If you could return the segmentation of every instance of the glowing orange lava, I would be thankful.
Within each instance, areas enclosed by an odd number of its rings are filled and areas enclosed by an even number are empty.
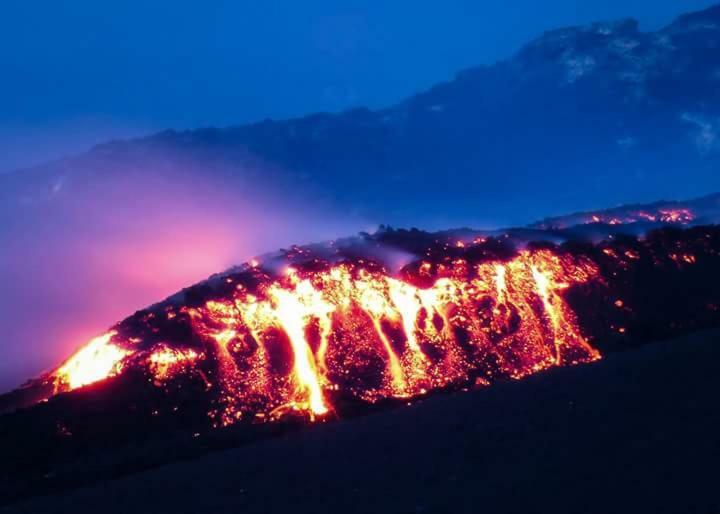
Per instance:
[[[462,259],[438,264],[422,262],[415,273],[391,277],[381,269],[359,263],[343,263],[309,271],[290,269],[281,276],[271,276],[252,266],[257,279],[252,287],[238,281],[232,292],[194,307],[183,307],[166,312],[167,319],[178,323],[185,318],[199,350],[179,350],[170,342],[144,350],[138,340],[115,346],[113,331],[90,342],[55,373],[59,390],[74,389],[122,372],[124,363],[143,362],[157,384],[187,372],[208,357],[214,363],[207,385],[217,392],[217,404],[209,413],[217,425],[227,425],[243,418],[274,419],[289,411],[304,412],[313,420],[335,410],[334,398],[344,397],[372,403],[382,399],[417,397],[433,390],[470,382],[485,383],[501,377],[520,378],[550,367],[594,360],[601,356],[584,338],[562,292],[570,286],[593,279],[599,271],[591,261],[545,250],[523,251],[508,261],[490,261],[474,264]]]
[[[157,382],[162,382],[171,378],[177,373],[182,371],[187,363],[194,361],[200,357],[194,350],[187,350],[183,351],[163,345],[152,352],[148,359],[148,365]]]
[[[122,359],[131,352],[111,343],[112,338],[118,333],[114,332],[109,332],[92,340],[69,359],[56,371],[55,391],[58,392],[76,389],[104,379],[122,372]]]
[[[687,224],[693,222],[696,218],[695,214],[689,209],[683,208],[675,209],[659,209],[656,211],[634,211],[621,215],[616,216],[601,214],[594,214],[589,216],[585,221],[586,224],[601,223],[612,225],[628,224],[635,223],[642,221],[649,222],[659,222],[673,224]]]
[[[563,229],[578,225],[588,225],[601,224],[614,226],[632,224],[641,222],[648,223],[659,223],[675,225],[687,225],[697,221],[699,216],[691,209],[683,207],[667,208],[661,208],[631,209],[613,210],[591,213],[584,213],[562,217],[549,219],[533,226],[543,229]]]

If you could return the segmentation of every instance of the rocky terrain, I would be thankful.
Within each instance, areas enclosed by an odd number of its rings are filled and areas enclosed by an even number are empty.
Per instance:
[[[674,514],[679,512],[710,514],[720,510],[715,484],[720,416],[715,394],[719,386],[715,366],[720,348],[717,332],[709,332],[612,356],[592,364],[568,368],[474,392],[434,398],[408,408],[386,412],[199,458],[56,496],[37,498],[0,510],[5,514],[156,512],[161,513],[235,512],[362,513],[501,513],[633,513]]]

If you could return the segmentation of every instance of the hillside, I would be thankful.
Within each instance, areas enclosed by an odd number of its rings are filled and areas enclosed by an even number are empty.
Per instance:
[[[50,191],[61,175],[65,188],[86,187],[88,181],[101,184],[115,173],[151,174],[159,167],[182,174],[195,165],[206,176],[219,176],[240,193],[258,184],[299,194],[366,219],[406,226],[456,226],[460,224],[519,224],[531,222],[535,213],[554,214],[628,202],[695,196],[720,188],[716,167],[720,161],[720,51],[720,5],[684,16],[656,32],[642,32],[633,19],[552,30],[531,42],[506,60],[461,71],[453,79],[387,108],[374,111],[360,108],[337,114],[314,114],[303,118],[182,132],[168,131],[148,138],[104,144],[85,155],[0,179],[4,196],[17,187],[26,192]],[[548,193],[534,195],[538,181]],[[408,207],[424,205],[420,216]]]
[[[490,388],[569,366],[578,366],[637,349],[641,346],[720,327],[717,280],[720,275],[720,227],[711,224],[718,216],[718,195],[685,202],[663,202],[572,216],[551,222],[547,228],[518,228],[491,234],[464,229],[435,232],[383,228],[376,233],[279,250],[221,272],[126,317],[14,391],[0,396],[0,450],[8,466],[0,470],[0,503],[86,485],[203,454],[210,450],[249,445],[311,427],[353,418],[454,392]],[[693,368],[679,367],[677,377],[695,373]]]
[[[614,355],[594,364],[564,369],[479,391],[429,399],[409,408],[390,411],[199,458],[57,496],[34,499],[0,511],[4,513],[124,513],[128,512],[185,513],[283,512],[306,513],[472,513],[480,510],[491,513],[633,513],[674,514],[679,512],[714,513],[720,508],[715,485],[720,415],[715,393],[720,386],[715,367],[720,349],[717,331]]]

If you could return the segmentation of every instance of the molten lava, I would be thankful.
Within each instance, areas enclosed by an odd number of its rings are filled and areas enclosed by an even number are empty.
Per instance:
[[[121,372],[123,368],[123,359],[132,353],[110,342],[117,333],[113,331],[93,339],[70,358],[55,372],[56,380],[56,392],[73,390],[93,383],[115,375]]]
[[[653,212],[639,211],[633,211],[620,215],[616,216],[600,214],[594,214],[585,219],[585,224],[600,223],[612,225],[637,223],[642,221],[655,223],[658,222],[668,224],[688,224],[695,220],[695,216],[691,210],[687,209],[659,209]]]
[[[167,458],[197,455],[206,449],[233,446],[294,430],[307,422],[346,418],[408,403],[431,394],[488,386],[499,380],[518,379],[552,368],[588,362],[643,345],[720,327],[720,224],[720,194],[691,202],[662,202],[550,219],[530,227],[491,232],[460,229],[437,232],[382,227],[376,232],[329,242],[280,250],[208,278],[124,319],[88,343],[59,367],[0,397],[5,456],[10,455],[7,475],[35,495],[40,487],[54,488],[87,463],[87,456],[102,456],[101,463],[118,462],[114,470]],[[627,225],[609,223],[639,219]]]
[[[691,208],[677,205],[673,206],[647,206],[635,209],[629,208],[619,208],[595,212],[583,213],[555,218],[550,218],[531,226],[545,230],[550,229],[563,229],[585,225],[628,225],[640,223],[667,225],[690,225],[698,220],[698,214]]]
[[[599,360],[600,352],[717,324],[720,301],[706,279],[720,269],[720,229],[713,227],[684,227],[714,214],[719,201],[712,197],[702,209],[667,202],[550,219],[528,233],[545,242],[533,243],[516,230],[494,235],[471,231],[429,232],[382,229],[376,234],[305,247],[294,247],[215,276],[116,324],[109,332],[89,342],[58,369],[16,393],[22,405],[109,379],[152,387],[171,403],[190,394],[195,415],[217,427],[243,420],[277,420],[296,415],[314,420],[356,411],[379,402],[402,402],[440,390],[485,385],[502,378],[518,379],[551,367]],[[666,226],[638,237],[639,227],[608,227],[638,221]],[[546,225],[548,237],[536,229]],[[682,297],[665,291],[686,291]]]
[[[216,425],[228,425],[240,419],[276,419],[289,412],[302,412],[312,420],[334,411],[336,402],[345,399],[371,403],[386,399],[415,398],[434,390],[471,383],[485,383],[501,377],[520,378],[547,368],[595,360],[601,356],[582,335],[576,317],[563,295],[568,287],[595,279],[599,269],[588,259],[540,249],[522,251],[509,259],[474,262],[461,258],[439,262],[424,261],[394,277],[379,265],[361,260],[332,264],[317,262],[303,269],[287,268],[284,274],[272,275],[257,265],[248,267],[244,274],[225,277],[226,293],[196,305],[166,306],[163,311],[145,313],[139,330],[112,331],[90,342],[54,373],[56,392],[72,390],[118,374],[129,366],[142,365],[158,387],[181,374],[204,381],[218,398],[209,413]],[[156,341],[158,332],[184,334],[176,340]]]

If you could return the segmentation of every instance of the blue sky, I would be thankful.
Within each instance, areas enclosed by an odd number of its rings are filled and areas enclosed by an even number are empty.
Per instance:
[[[84,149],[90,145],[113,138],[140,135],[163,129],[230,125],[266,118],[285,118],[316,111],[332,111],[358,105],[380,107],[448,78],[461,68],[502,59],[545,29],[629,16],[639,18],[644,29],[655,29],[682,12],[705,8],[714,2],[705,0],[538,0],[353,1],[309,0],[302,2],[267,0],[260,2],[237,1],[137,0],[109,1],[85,0],[4,0],[0,9],[0,131],[0,173]]]

